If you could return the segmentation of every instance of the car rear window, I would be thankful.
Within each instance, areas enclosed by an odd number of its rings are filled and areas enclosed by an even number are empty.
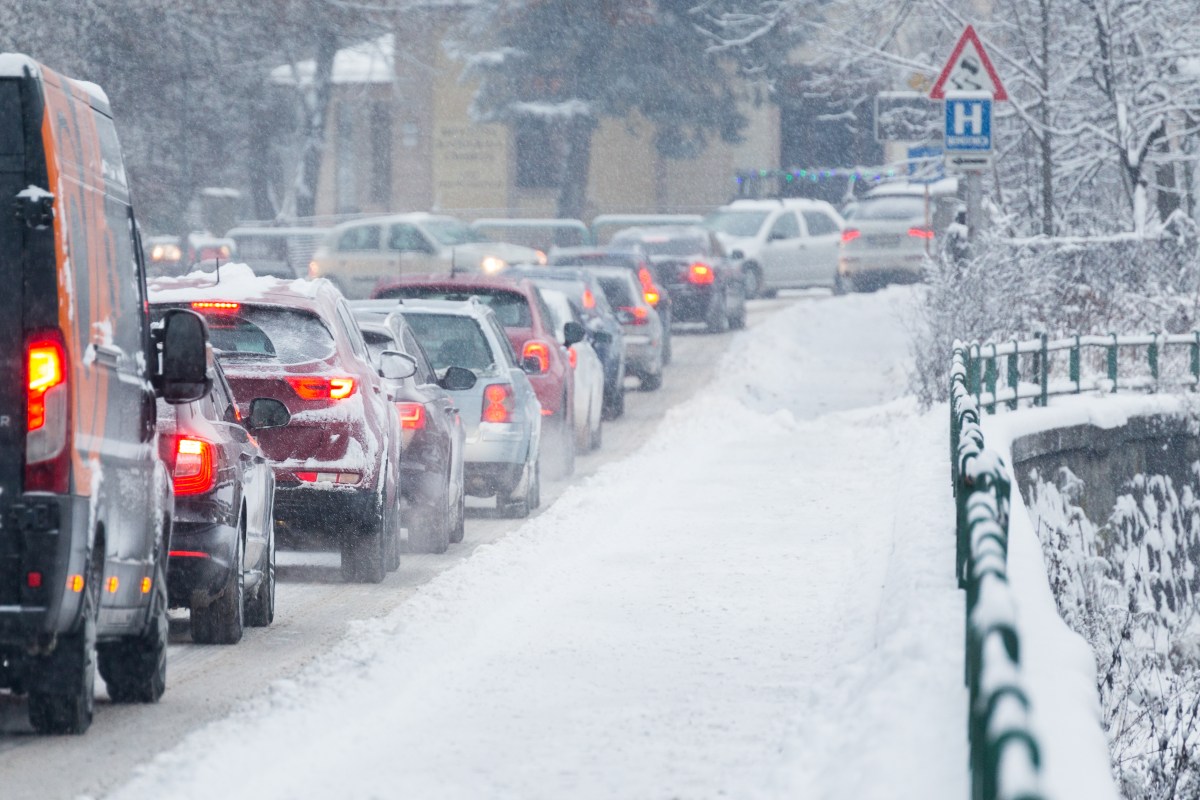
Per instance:
[[[434,369],[440,371],[454,365],[477,371],[489,369],[495,362],[488,342],[477,321],[471,317],[452,315],[428,314],[407,314],[405,318],[416,337],[428,355]]]
[[[552,255],[550,259],[552,265],[561,266],[623,266],[637,268],[637,257],[630,254],[597,252],[582,254],[564,254]]]
[[[706,252],[705,241],[698,237],[676,237],[652,235],[627,238],[615,237],[613,242],[626,241],[636,242],[642,245],[643,249],[652,256],[684,256]]]
[[[389,298],[400,298],[463,301],[475,297],[493,310],[503,327],[532,328],[532,319],[528,300],[523,293],[500,288],[480,287],[467,287],[461,288],[438,286],[405,285],[388,289],[384,294]]]
[[[880,197],[863,199],[854,213],[854,220],[908,220],[924,217],[924,199],[917,197]]]
[[[609,303],[613,307],[631,308],[637,304],[631,291],[630,280],[614,277],[600,277],[599,281]]]
[[[335,338],[317,315],[299,310],[243,306],[235,313],[209,313],[205,315],[213,348],[223,356],[238,358],[272,357],[282,363],[289,364],[329,358],[335,351]]]

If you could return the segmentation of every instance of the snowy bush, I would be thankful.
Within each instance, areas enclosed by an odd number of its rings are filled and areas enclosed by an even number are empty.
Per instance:
[[[1133,800],[1192,798],[1200,795],[1200,644],[1196,602],[1200,592],[1200,462],[1193,465],[1189,483],[1178,489],[1170,476],[1137,476],[1125,485],[1108,520],[1098,528],[1077,504],[1084,484],[1065,467],[1050,482],[1033,473],[1028,488],[1028,506],[1038,531],[1048,575],[1062,618],[1092,645],[1098,668],[1098,687],[1114,772],[1124,796]]]
[[[964,245],[954,232],[944,240],[941,252],[927,263],[927,290],[912,326],[915,369],[912,388],[925,405],[945,399],[951,346],[955,339],[984,342],[1031,338],[1043,333],[1053,338],[1077,334],[1179,332],[1193,330],[1200,320],[1200,249],[1191,233],[1152,239],[1130,237],[1051,239],[1006,239],[986,236],[975,245],[975,257],[959,257]]]

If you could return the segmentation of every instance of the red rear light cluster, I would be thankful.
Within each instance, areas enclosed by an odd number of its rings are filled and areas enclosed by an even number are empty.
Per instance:
[[[840,238],[842,243],[847,243],[853,241],[861,236],[861,232],[856,229],[844,229]]]
[[[174,491],[177,496],[204,494],[211,490],[216,483],[215,447],[212,443],[194,437],[181,437],[177,440],[175,461],[173,471]]]
[[[575,369],[577,366],[578,355],[575,346],[573,346],[568,349],[569,362],[572,369]]]
[[[355,379],[350,377],[289,376],[285,379],[291,387],[302,400],[322,400],[327,399],[338,400],[347,398],[354,394],[357,385]]]
[[[485,387],[483,394],[484,401],[481,416],[481,420],[485,422],[502,423],[512,422],[513,394],[511,386],[507,384],[492,384]]]
[[[57,329],[39,333],[31,338],[26,349],[26,406],[25,491],[67,492],[69,488],[69,446],[70,428],[68,394],[69,389],[64,338]]]
[[[656,285],[650,272],[645,266],[638,269],[638,278],[642,288],[645,301],[652,306],[657,306],[661,298],[661,293]]]
[[[633,317],[629,324],[638,325],[642,325],[647,324],[649,313],[645,307],[639,306],[621,306],[617,309],[628,313]]]
[[[537,340],[530,340],[524,345],[522,359],[536,358],[539,365],[539,372],[544,373],[548,372],[550,368],[550,346],[544,342]]]
[[[932,229],[925,227],[911,227],[908,231],[908,236],[928,240],[932,240],[934,237],[934,232]]]
[[[297,471],[293,473],[298,480],[311,483],[322,482],[333,483],[347,485],[357,485],[361,480],[361,474],[353,472],[328,472],[306,471]]]
[[[426,425],[426,412],[423,404],[414,402],[404,402],[396,404],[402,429],[406,431],[424,429]]]
[[[585,288],[582,295],[582,304],[585,309],[591,309],[595,308],[596,303],[594,294],[592,292],[589,288]]]
[[[696,262],[689,265],[687,280],[694,285],[710,285],[714,283],[715,278],[715,274],[712,268],[707,264],[700,262]]]

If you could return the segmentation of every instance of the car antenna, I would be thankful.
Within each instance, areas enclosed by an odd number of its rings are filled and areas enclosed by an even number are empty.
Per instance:
[[[220,257],[216,256],[214,259],[215,265],[215,269],[216,279],[214,285],[219,285],[220,281]]]

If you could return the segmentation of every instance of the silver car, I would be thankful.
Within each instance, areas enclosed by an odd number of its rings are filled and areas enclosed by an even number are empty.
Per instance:
[[[466,492],[473,496],[497,498],[497,508],[507,517],[524,517],[540,504],[540,466],[541,408],[523,365],[519,363],[508,338],[489,306],[472,299],[467,301],[404,300],[398,308],[427,354],[440,378],[450,366],[469,368],[477,377],[472,389],[450,391],[466,429],[464,471]]]
[[[622,266],[586,266],[577,267],[596,276],[609,304],[613,308],[622,327],[625,349],[626,373],[639,377],[642,390],[656,390],[661,387],[664,361],[664,327],[658,313],[646,300],[632,270]]]
[[[873,290],[889,283],[912,283],[923,279],[925,259],[937,249],[936,237],[945,230],[957,202],[952,188],[943,189],[940,184],[927,194],[922,187],[880,187],[858,202],[849,213],[842,231],[835,292]]]

